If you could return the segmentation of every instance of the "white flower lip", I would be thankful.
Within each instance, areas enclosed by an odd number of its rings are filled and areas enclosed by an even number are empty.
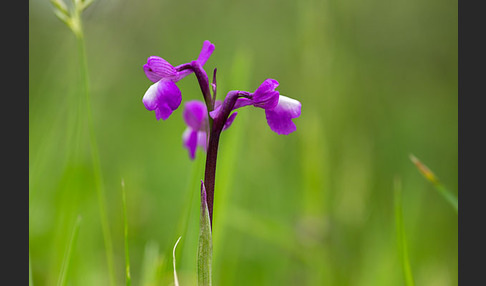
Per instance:
[[[278,103],[276,108],[283,110],[287,112],[291,115],[292,118],[299,117],[301,113],[301,103],[298,101],[289,97],[280,94]]]
[[[149,87],[144,95],[142,100],[147,110],[153,110],[157,108],[157,103],[156,99],[157,95],[157,86],[159,82],[156,82]]]

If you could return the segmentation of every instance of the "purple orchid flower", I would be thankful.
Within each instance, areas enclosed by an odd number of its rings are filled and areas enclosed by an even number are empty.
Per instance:
[[[265,111],[267,122],[272,131],[276,132],[278,134],[287,135],[295,131],[296,127],[292,120],[294,118],[301,116],[301,103],[296,100],[279,94],[279,92],[275,90],[279,84],[277,80],[271,79],[267,79],[252,93],[241,91],[234,93],[240,96],[236,101],[232,110],[234,110],[245,106],[250,105],[264,109]],[[221,105],[209,114],[213,119],[221,115]]]
[[[157,121],[161,119],[165,120],[180,106],[182,99],[181,92],[175,83],[193,72],[191,69],[181,69],[182,65],[175,67],[162,58],[156,56],[152,56],[147,59],[147,63],[142,67],[148,79],[155,83],[148,88],[142,100],[146,109],[150,111],[155,111]],[[195,61],[201,66],[203,66],[209,58],[214,50],[214,46],[210,41],[205,41],[197,60]]]
[[[301,103],[294,99],[281,95],[279,95],[278,102],[277,106],[273,109],[266,109],[265,111],[267,122],[272,131],[282,135],[287,135],[293,132],[297,129],[295,124],[293,123],[292,119],[301,116]]]
[[[252,93],[245,91],[235,90],[228,92],[223,102],[216,100],[216,68],[213,73],[213,82],[209,84],[209,79],[203,66],[209,58],[214,50],[214,46],[210,41],[205,41],[197,60],[186,63],[175,67],[162,58],[155,56],[149,57],[143,68],[146,75],[154,84],[149,87],[142,100],[146,108],[151,111],[155,111],[156,118],[165,120],[180,106],[182,99],[181,92],[175,83],[193,72],[199,84],[205,103],[195,100],[186,102],[183,114],[183,118],[187,126],[182,135],[183,146],[188,150],[190,159],[194,160],[197,148],[203,149],[207,153],[204,177],[204,186],[208,193],[201,198],[207,203],[211,228],[212,228],[215,176],[218,149],[221,132],[230,127],[237,114],[236,109],[250,105],[264,110],[269,128],[278,134],[289,134],[297,130],[293,120],[301,115],[301,103],[294,99],[281,95],[276,89],[279,84],[277,80],[267,79]]]
[[[206,105],[202,102],[197,100],[193,100],[185,103],[183,114],[183,118],[187,126],[182,136],[183,146],[188,149],[190,160],[194,160],[197,147],[200,147],[205,153],[207,149],[207,137],[209,125],[207,113],[208,114]],[[230,127],[238,112],[234,112],[226,121],[223,130],[225,130]],[[221,106],[221,101],[215,101],[215,106]]]

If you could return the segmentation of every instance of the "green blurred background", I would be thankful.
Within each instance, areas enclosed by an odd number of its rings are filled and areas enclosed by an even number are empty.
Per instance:
[[[302,115],[296,120],[297,131],[286,137],[270,131],[262,109],[242,108],[231,128],[222,134],[218,161],[213,232],[213,285],[405,285],[397,245],[394,214],[393,179],[401,180],[403,199],[403,218],[412,272],[417,285],[458,285],[458,222],[456,213],[409,161],[410,152],[423,161],[454,194],[458,194],[457,0],[405,1],[310,0],[276,1],[140,1],[97,0],[83,14],[94,126],[98,146],[118,286],[125,283],[124,229],[121,180],[125,182],[132,285],[172,285],[172,248],[178,237],[183,236],[176,250],[180,285],[195,285],[199,205],[199,180],[203,178],[205,154],[198,150],[195,161],[190,161],[180,139],[185,126],[181,106],[168,120],[156,122],[154,113],[146,110],[140,100],[151,83],[141,69],[148,56],[159,55],[175,65],[195,60],[205,39],[215,44],[215,51],[205,66],[208,75],[218,68],[218,99],[232,89],[254,91],[265,78],[278,79],[280,93],[302,102]],[[48,0],[29,0],[29,246],[33,285],[55,285],[77,215],[82,217],[67,276],[67,285],[109,285],[98,201],[94,183],[83,97],[80,93],[80,70],[75,35],[55,16]],[[184,101],[202,98],[194,75],[179,82]]]

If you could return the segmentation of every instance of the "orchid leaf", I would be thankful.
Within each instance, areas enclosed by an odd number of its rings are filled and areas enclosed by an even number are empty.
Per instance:
[[[212,238],[210,222],[209,213],[206,198],[206,190],[203,182],[201,180],[201,200],[200,223],[199,237],[198,248],[198,286],[211,286],[212,262]]]

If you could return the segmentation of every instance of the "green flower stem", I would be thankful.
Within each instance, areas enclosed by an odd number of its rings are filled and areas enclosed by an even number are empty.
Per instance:
[[[81,71],[82,92],[84,93],[86,100],[86,110],[88,122],[89,134],[89,138],[93,167],[94,177],[98,199],[101,223],[104,241],[109,277],[110,285],[117,285],[116,282],[114,268],[114,260],[112,243],[107,216],[106,206],[103,182],[99,157],[92,116],[90,98],[88,73],[85,40],[80,21],[76,21],[78,24],[75,34],[77,39],[79,56]]]

